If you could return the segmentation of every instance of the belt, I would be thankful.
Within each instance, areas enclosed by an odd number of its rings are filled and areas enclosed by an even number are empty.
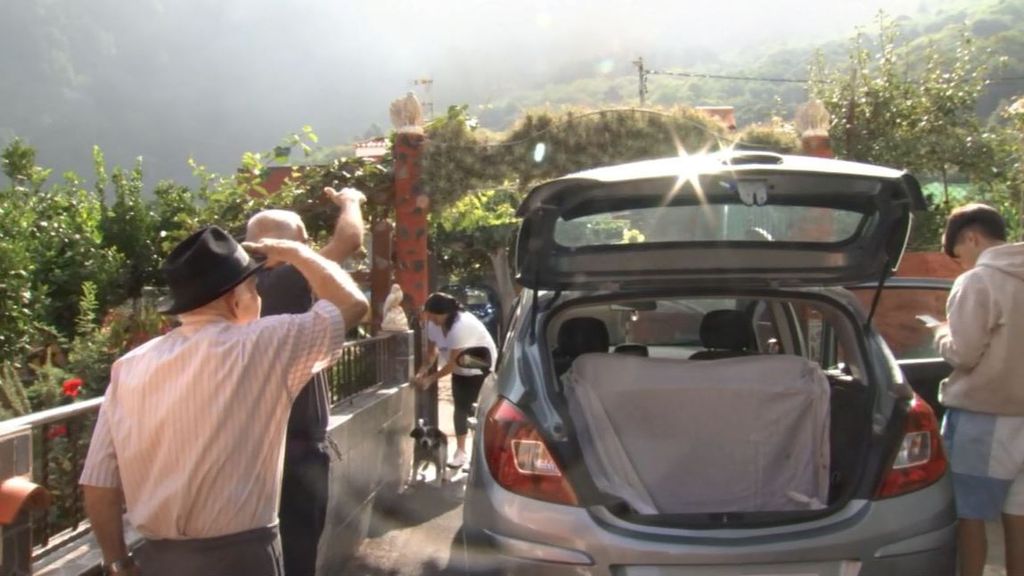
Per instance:
[[[257,543],[265,544],[274,541],[278,536],[278,525],[263,527],[232,534],[207,538],[185,539],[146,539],[146,543],[153,551],[163,554],[192,554],[208,552],[218,549]]]

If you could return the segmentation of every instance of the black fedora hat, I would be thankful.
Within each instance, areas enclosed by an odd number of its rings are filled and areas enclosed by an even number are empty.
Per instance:
[[[193,310],[211,302],[228,292],[261,268],[263,263],[255,260],[228,234],[218,226],[208,226],[196,232],[176,246],[164,261],[160,269],[168,285],[170,295],[158,306],[161,313],[168,314],[179,314]]]

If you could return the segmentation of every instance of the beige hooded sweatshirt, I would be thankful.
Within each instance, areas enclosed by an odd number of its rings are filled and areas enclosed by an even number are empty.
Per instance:
[[[941,386],[939,398],[942,405],[978,412],[1005,415],[1024,416],[1024,243],[992,247],[982,253],[975,267],[959,276],[952,287],[947,304],[948,328],[941,328],[936,335],[936,345],[941,354],[955,369]]]

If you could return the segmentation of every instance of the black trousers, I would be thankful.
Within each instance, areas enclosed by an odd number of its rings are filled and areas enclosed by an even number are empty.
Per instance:
[[[484,375],[469,376],[452,374],[452,391],[454,407],[454,427],[457,436],[467,435],[468,429],[467,419],[472,415],[472,404],[476,402],[485,377]]]
[[[276,527],[257,529],[230,535],[211,538],[184,540],[147,540],[134,552],[143,576],[281,576],[285,574],[282,562],[281,546]]]
[[[309,442],[289,441],[286,446],[281,501],[279,513],[281,539],[284,555],[285,576],[314,576],[316,569],[318,543],[325,524],[328,496],[330,455],[324,442]]]

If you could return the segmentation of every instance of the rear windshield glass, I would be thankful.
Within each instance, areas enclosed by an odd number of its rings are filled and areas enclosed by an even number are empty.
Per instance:
[[[859,378],[865,372],[855,333],[844,316],[834,306],[815,301],[793,298],[723,297],[682,297],[595,303],[573,307],[548,323],[546,336],[558,371],[568,369],[576,355],[587,352],[634,354],[654,358],[700,359],[703,350],[703,360],[751,355],[788,354],[798,355],[817,363],[825,370],[837,369],[841,362]],[[562,346],[571,343],[568,350]]]
[[[767,241],[825,243],[838,243],[849,239],[854,235],[865,216],[859,212],[827,208],[781,205],[749,206],[738,204],[711,204],[632,209],[613,213],[600,213],[569,220],[558,219],[553,236],[559,245],[570,247],[635,243],[696,242],[726,241],[735,242],[762,242]]]

